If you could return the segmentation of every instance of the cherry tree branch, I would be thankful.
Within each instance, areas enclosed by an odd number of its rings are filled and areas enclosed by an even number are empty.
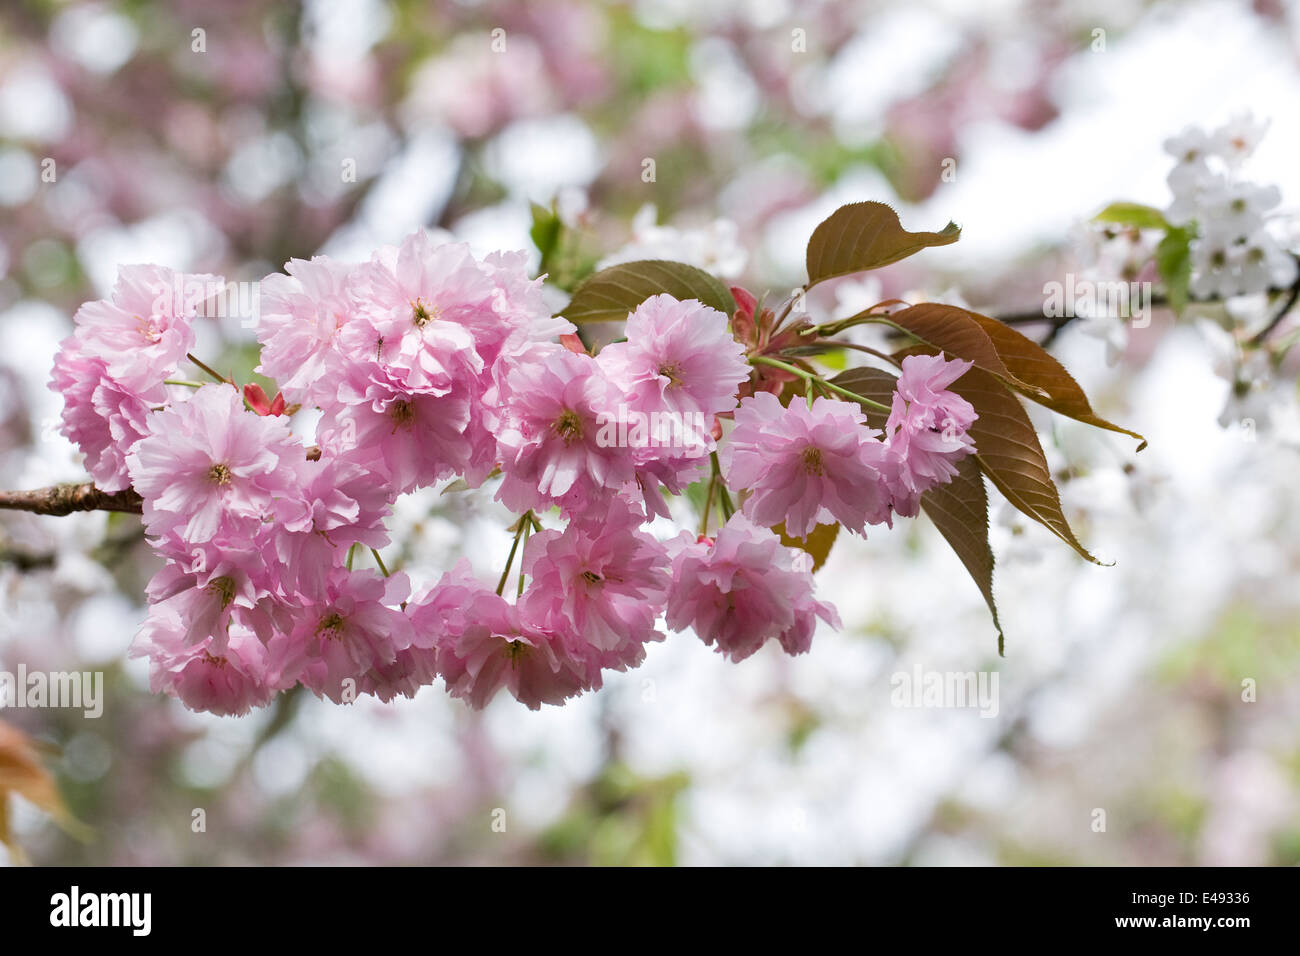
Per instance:
[[[12,510],[52,516],[64,516],[78,512],[101,511],[142,514],[142,499],[132,488],[117,492],[105,492],[90,482],[65,484],[24,491],[0,491],[0,510]],[[310,446],[305,451],[306,460],[313,461],[321,460],[320,446]]]
[[[142,498],[132,489],[116,492],[107,492],[97,488],[91,482],[59,485],[26,491],[0,491],[0,509],[14,510],[53,516],[64,516],[77,512],[103,511],[142,514]]]

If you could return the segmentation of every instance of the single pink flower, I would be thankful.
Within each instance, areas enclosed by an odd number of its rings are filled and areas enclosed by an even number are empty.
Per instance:
[[[819,524],[837,522],[860,534],[867,524],[885,523],[890,520],[889,495],[885,480],[887,450],[856,404],[820,397],[810,408],[798,398],[785,408],[772,393],[761,392],[745,399],[735,413],[735,427],[722,454],[728,484],[737,489],[751,489],[743,511],[755,522],[768,528],[783,521],[788,534],[804,537]]]
[[[268,600],[271,596],[270,583],[259,555],[254,551],[197,549],[189,562],[170,561],[156,573],[145,588],[152,609],[166,608],[175,612],[184,631],[184,641],[191,645],[204,645],[215,652],[224,650],[232,622],[237,621],[265,642],[273,636],[274,616]]]
[[[437,648],[437,666],[451,695],[465,700],[478,710],[484,707],[503,687],[528,708],[538,710],[543,703],[557,705],[595,685],[583,662],[572,659],[559,636],[524,621],[516,608],[474,578],[467,562],[463,560],[426,593],[409,605],[417,643],[433,640]]]
[[[105,360],[108,378],[137,393],[147,392],[175,373],[196,340],[192,322],[207,299],[223,292],[224,280],[220,276],[179,273],[165,267],[150,265],[121,266],[110,299],[85,303],[73,318],[85,353]]]
[[[742,346],[730,333],[727,316],[693,299],[680,301],[665,293],[648,298],[626,319],[626,341],[605,345],[596,359],[611,380],[623,391],[627,406],[642,413],[670,411],[679,415],[696,414],[711,424],[715,415],[735,409],[740,384],[748,379],[750,371]]]
[[[523,569],[532,581],[521,599],[520,610],[525,618],[576,641],[570,648],[578,658],[590,648],[599,653],[591,656],[603,665],[623,668],[639,664],[644,656],[644,642],[664,639],[654,626],[665,602],[670,581],[667,554],[661,542],[638,530],[642,517],[625,501],[617,498],[598,522],[571,522],[564,531],[545,530],[530,538],[523,557]]]
[[[557,346],[535,351],[529,360],[510,368],[497,392],[495,414],[488,422],[498,442],[503,478],[497,497],[516,512],[558,504],[568,514],[600,508],[634,475],[630,451],[602,441],[601,427],[611,407],[613,389],[593,359]]]
[[[350,461],[327,457],[320,460],[285,463],[296,472],[293,492],[277,499],[272,506],[275,519],[267,532],[266,563],[276,569],[277,578],[285,589],[292,590],[298,587],[320,589],[331,569],[343,563],[353,542],[375,549],[384,547],[390,540],[383,521],[391,513],[389,488],[370,471]]]
[[[281,686],[297,680],[317,694],[338,703],[353,701],[362,689],[360,682],[373,668],[395,662],[397,654],[411,644],[411,621],[397,606],[409,594],[409,582],[401,573],[385,579],[374,572],[333,568],[320,591],[296,591],[287,601],[292,622],[268,643],[268,665],[274,681]]]
[[[705,642],[736,662],[750,656],[770,639],[776,639],[788,654],[805,653],[810,647],[817,617],[837,628],[841,625],[834,607],[815,599],[810,555],[784,546],[775,534],[737,513],[720,529],[714,541],[700,541],[686,531],[668,545],[673,555],[673,586],[668,595],[667,624],[678,632],[690,627]]]
[[[421,229],[405,238],[400,246],[383,249],[355,272],[352,293],[357,312],[341,333],[341,345],[354,361],[373,361],[394,381],[409,391],[441,395],[478,376],[495,360],[507,338],[528,327],[535,315],[548,315],[541,301],[540,282],[528,278],[523,258],[496,256],[488,264],[476,260],[465,243],[440,243]]]
[[[383,376],[366,377],[363,369],[353,369],[353,375],[340,385],[340,396],[344,403],[327,408],[317,428],[317,439],[326,453],[358,464],[385,478],[394,496],[431,484],[468,468],[473,445],[471,434],[466,434],[472,420],[470,398],[463,394],[437,396],[408,390]]]
[[[131,486],[125,458],[138,441],[148,433],[148,418],[152,405],[165,402],[165,388],[158,383],[145,395],[137,394],[107,377],[107,366],[102,358],[84,355],[79,339],[74,336],[65,340],[55,359],[50,388],[63,396],[62,433],[82,451],[87,469],[98,487],[109,492],[121,491]]]
[[[900,514],[910,517],[917,515],[922,494],[934,485],[948,483],[957,473],[956,463],[975,451],[975,447],[967,432],[977,415],[971,403],[947,388],[972,366],[970,361],[945,360],[942,355],[914,355],[903,358],[902,371],[895,388],[886,430],[891,461],[889,483],[894,507]]]
[[[333,401],[343,366],[343,357],[338,344],[339,331],[355,311],[348,284],[355,267],[323,256],[317,256],[310,260],[292,259],[285,266],[287,274],[273,274],[261,280],[257,335],[262,345],[258,371],[274,380],[293,403],[323,406]]]
[[[224,646],[218,649],[209,640],[192,645],[188,640],[190,629],[172,606],[154,605],[133,644],[130,655],[134,657],[148,657],[150,662],[150,685],[153,692],[174,695],[189,709],[224,716],[245,715],[251,708],[267,705],[278,689],[267,679],[267,649],[253,632],[238,625],[232,626]]]
[[[246,540],[256,533],[276,494],[284,488],[283,459],[300,459],[305,455],[300,443],[291,436],[285,419],[261,417],[246,411],[238,392],[230,386],[213,384],[197,389],[190,400],[151,414],[149,436],[139,441],[126,459],[133,486],[144,500],[144,518],[148,532],[156,538],[174,536],[186,544],[204,544],[223,532]]]

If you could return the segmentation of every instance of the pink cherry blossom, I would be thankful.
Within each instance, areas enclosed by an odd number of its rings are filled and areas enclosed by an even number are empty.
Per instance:
[[[107,366],[103,359],[85,355],[79,340],[75,336],[65,340],[55,359],[50,388],[63,394],[62,433],[82,451],[87,469],[97,486],[105,491],[116,492],[130,486],[125,458],[138,440],[147,434],[147,421],[151,406],[165,401],[165,388],[159,383],[145,395],[139,395],[107,377]]]
[[[411,392],[383,376],[348,380],[339,387],[343,403],[327,409],[317,429],[319,444],[331,454],[361,465],[383,477],[396,495],[426,486],[468,467],[473,445],[467,431],[472,417],[469,397],[463,394],[438,396]]]
[[[495,414],[489,425],[497,439],[504,479],[497,497],[516,512],[556,503],[569,513],[601,507],[633,476],[633,462],[629,450],[601,442],[601,423],[606,420],[614,399],[614,389],[593,359],[557,346],[511,368],[497,392]]]
[[[411,644],[411,622],[397,606],[409,593],[409,581],[401,574],[386,579],[371,571],[349,571],[342,567],[332,569],[320,590],[295,592],[288,601],[291,623],[270,641],[268,666],[276,684],[300,682],[316,693],[338,703],[354,700],[363,677],[374,668],[395,662],[397,653]]]
[[[343,347],[356,357],[370,357],[404,388],[439,395],[448,393],[467,378],[477,378],[499,353],[502,345],[512,334],[528,326],[534,314],[545,315],[537,282],[528,278],[522,259],[497,257],[488,265],[477,261],[465,243],[440,243],[422,230],[409,235],[398,247],[388,247],[357,269],[352,285],[356,314],[341,333]]]
[[[110,298],[84,304],[73,317],[85,353],[105,360],[108,378],[140,394],[154,387],[177,370],[194,343],[193,320],[205,301],[223,290],[224,281],[220,276],[184,274],[156,265],[122,266]]]
[[[417,642],[433,639],[437,647],[437,666],[452,697],[463,699],[478,710],[484,707],[503,687],[528,708],[538,710],[543,703],[557,705],[595,685],[582,662],[571,659],[560,636],[525,621],[515,607],[474,578],[468,563],[463,560],[426,593],[412,602],[410,609]]]
[[[280,688],[272,685],[267,677],[267,650],[255,634],[237,625],[231,628],[224,647],[215,649],[210,640],[191,645],[188,640],[190,628],[173,607],[154,605],[132,647],[131,657],[149,657],[151,690],[156,693],[167,693],[178,698],[190,709],[225,716],[243,716],[252,708],[266,705]]]
[[[670,581],[667,554],[662,544],[648,534],[637,530],[642,517],[625,501],[617,498],[599,522],[586,523],[572,522],[564,531],[542,530],[528,541],[522,565],[531,582],[519,605],[524,617],[574,639],[570,647],[579,658],[590,648],[599,653],[591,657],[606,666],[636,666],[644,656],[643,643],[664,638],[654,625],[665,602]]]
[[[814,598],[810,555],[784,546],[776,535],[737,512],[718,532],[715,541],[698,541],[687,531],[669,544],[673,555],[673,584],[667,604],[667,625],[678,632],[690,627],[705,642],[736,662],[749,657],[771,638],[777,640],[788,654],[805,653],[810,647],[818,617],[834,627],[841,626],[835,608]]]
[[[343,366],[343,358],[338,346],[339,331],[354,311],[348,282],[355,267],[318,255],[310,260],[292,259],[285,266],[287,274],[272,274],[260,282],[258,336],[262,346],[259,372],[275,380],[290,402],[311,405],[326,405],[334,400]]]
[[[126,459],[133,485],[144,500],[144,518],[148,532],[156,538],[174,536],[186,544],[202,544],[222,533],[248,537],[260,526],[263,514],[269,510],[273,496],[283,487],[281,458],[301,459],[304,454],[301,444],[291,437],[286,421],[279,417],[260,417],[245,410],[238,392],[229,386],[213,384],[197,389],[190,400],[151,414],[149,436],[139,441]]]
[[[190,645],[204,644],[215,652],[225,648],[231,623],[237,621],[265,641],[273,635],[274,622],[267,577],[255,551],[220,551],[214,548],[196,549],[193,559],[187,564],[169,562],[155,574],[145,588],[152,610],[166,608],[174,611],[185,630],[183,640]]]
[[[383,521],[390,513],[388,487],[368,470],[352,462],[335,457],[316,461],[286,462],[285,468],[295,471],[295,491],[277,499],[273,504],[275,520],[269,533],[268,562],[283,570],[281,576],[289,589],[299,586],[320,588],[331,569],[343,562],[352,543],[380,549],[390,540]]]
[[[730,333],[727,316],[695,300],[679,301],[668,294],[649,297],[629,315],[626,325],[626,340],[603,347],[597,359],[606,373],[624,392],[628,407],[643,412],[665,411],[702,414],[710,423],[715,415],[735,409],[740,384],[750,377],[743,347]]]
[[[896,385],[886,429],[893,467],[888,474],[895,511],[910,518],[918,513],[921,494],[933,485],[948,483],[957,473],[956,463],[974,451],[975,447],[967,432],[977,416],[971,403],[947,388],[971,367],[971,361],[945,360],[942,355],[913,355],[903,359],[902,372]]]
[[[890,520],[888,489],[885,482],[887,450],[856,404],[822,397],[816,399],[811,408],[798,398],[785,408],[772,393],[761,392],[745,399],[735,413],[735,427],[723,455],[725,475],[731,487],[752,491],[744,506],[745,513],[758,524],[770,527],[784,521],[788,534],[804,537],[820,523],[839,523],[858,533],[868,524],[884,523]]]

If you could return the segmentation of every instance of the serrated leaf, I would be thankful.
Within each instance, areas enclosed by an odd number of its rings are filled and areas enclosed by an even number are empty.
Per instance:
[[[970,401],[979,416],[968,432],[976,447],[975,457],[980,467],[1009,502],[1024,514],[1046,527],[1083,557],[1096,564],[1102,564],[1078,540],[1065,517],[1057,490],[1035,429],[1017,396],[994,376],[978,368],[971,368],[951,386],[951,390]]]
[[[841,526],[837,523],[829,525],[819,524],[804,539],[787,534],[783,522],[773,528],[785,546],[802,550],[813,557],[813,572],[820,569],[827,559],[836,539]]]
[[[810,285],[830,278],[878,268],[900,260],[926,247],[946,245],[958,240],[961,228],[951,222],[940,232],[908,232],[903,228],[896,212],[886,204],[874,201],[866,201],[842,206],[816,227],[807,246],[806,261]]]
[[[934,486],[922,496],[921,507],[963,563],[983,595],[998,633],[999,654],[1003,653],[1005,640],[993,592],[994,557],[989,542],[988,498],[980,465],[973,456],[958,463],[958,475],[948,484]]]
[[[1169,225],[1162,211],[1154,207],[1133,202],[1120,201],[1109,205],[1094,217],[1094,221],[1120,224],[1140,228],[1165,228]]]
[[[1032,386],[1031,390],[1019,389],[1030,399],[1062,415],[1090,425],[1132,437],[1141,443],[1137,450],[1141,451],[1147,443],[1143,435],[1117,425],[1095,414],[1083,389],[1059,361],[1039,345],[1008,325],[978,313],[968,312],[985,331],[1005,366],[1017,380]]]
[[[1166,287],[1166,296],[1170,306],[1176,314],[1181,315],[1188,302],[1192,264],[1190,248],[1191,233],[1184,228],[1171,227],[1158,244],[1155,253],[1155,262],[1158,272]]]
[[[936,485],[922,496],[921,507],[953,549],[979,588],[988,606],[999,635],[999,653],[1003,651],[1004,638],[992,589],[994,558],[988,542],[988,500],[979,463],[973,456],[958,463],[958,474],[949,485]],[[879,403],[889,405],[896,385],[896,376],[885,370],[869,367],[859,367],[832,378],[835,384]],[[883,428],[888,416],[886,412],[864,405],[865,416],[872,427]]]
[[[569,305],[559,313],[575,324],[625,320],[630,312],[651,296],[664,293],[681,300],[696,299],[730,317],[735,310],[735,303],[730,291],[722,282],[699,268],[683,263],[661,260],[641,260],[616,265],[598,272],[585,279],[575,290]]]
[[[1009,502],[1020,511],[1046,527],[1091,562],[1101,564],[1079,542],[1064,515],[1058,493],[1035,429],[1016,395],[994,375],[977,368],[971,368],[949,388],[972,403],[979,417],[968,431],[976,446],[975,460]],[[834,384],[888,405],[894,378],[889,372],[861,367],[832,378]],[[887,417],[884,412],[865,407],[869,423],[875,427]],[[895,353],[900,360],[911,354],[932,354],[933,350],[921,346]]]
[[[923,303],[881,317],[876,321],[896,327],[951,358],[958,358],[973,362],[976,367],[995,375],[1010,384],[1027,392],[1034,392],[1036,387],[1020,380],[1005,363],[990,335],[972,313],[959,307],[938,303]]]

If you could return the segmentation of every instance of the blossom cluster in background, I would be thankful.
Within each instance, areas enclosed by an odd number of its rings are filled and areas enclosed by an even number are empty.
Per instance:
[[[1191,245],[1192,258],[1191,291],[1198,298],[1224,298],[1290,286],[1297,276],[1297,263],[1268,228],[1269,213],[1281,202],[1281,192],[1276,185],[1261,186],[1240,177],[1241,168],[1265,134],[1268,124],[1242,113],[1211,132],[1193,126],[1164,142],[1165,151],[1174,157],[1176,163],[1166,179],[1174,196],[1166,213],[1169,222],[1182,226],[1193,224],[1197,234]]]

